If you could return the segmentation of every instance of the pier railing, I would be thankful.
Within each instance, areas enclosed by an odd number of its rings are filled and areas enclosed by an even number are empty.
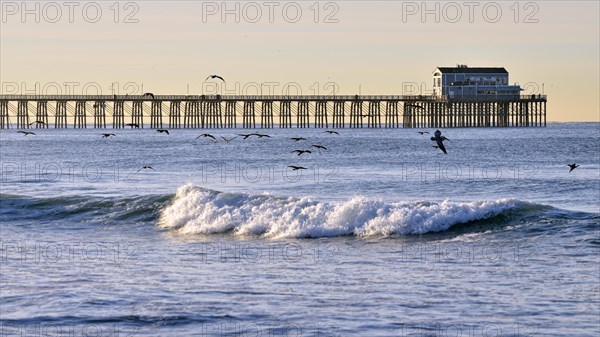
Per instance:
[[[43,100],[50,101],[89,101],[136,100],[153,101],[151,100],[172,101],[202,100],[245,101],[348,101],[354,100],[371,101],[432,101],[436,102],[455,101],[489,101],[532,100],[547,99],[546,95],[523,95],[519,96],[511,95],[495,95],[473,97],[465,96],[456,97],[425,95],[11,95],[13,94],[5,95],[0,94],[0,100],[18,101],[22,100],[35,101]]]

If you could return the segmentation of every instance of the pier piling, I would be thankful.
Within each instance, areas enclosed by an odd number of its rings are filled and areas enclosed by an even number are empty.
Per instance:
[[[125,127],[125,115],[131,116],[131,123],[144,127],[145,104],[149,103],[150,128],[163,128],[163,117],[168,118],[168,128],[236,128],[238,113],[242,120],[241,127],[256,128],[256,110],[260,109],[260,128],[273,128],[275,115],[279,113],[279,128],[309,128],[311,123],[317,128],[343,128],[347,126],[354,128],[372,128],[441,128],[464,127],[546,127],[546,117],[547,97],[540,95],[529,95],[517,97],[499,97],[495,99],[455,98],[432,96],[265,96],[229,96],[213,95],[190,96],[170,95],[150,97],[145,96],[93,95],[0,95],[0,128],[5,129],[11,127],[11,120],[16,121],[17,128],[30,128],[30,103],[36,104],[34,116],[36,128],[48,128],[48,106],[55,107],[54,128],[64,128],[71,124],[75,128],[86,128],[88,113],[93,120],[93,128],[106,128],[107,110],[112,112],[112,128],[120,129]],[[163,109],[163,104],[167,104],[169,109]],[[238,112],[238,102],[242,103]],[[88,110],[88,104],[94,108]],[[180,117],[183,112],[183,123]]]

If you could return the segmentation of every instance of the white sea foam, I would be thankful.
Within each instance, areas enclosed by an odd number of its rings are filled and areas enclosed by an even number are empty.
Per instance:
[[[260,235],[270,238],[320,237],[349,235],[368,236],[372,235],[415,234],[444,231],[457,224],[490,218],[505,212],[523,207],[526,203],[517,200],[507,199],[461,203],[446,201],[440,203],[428,202],[387,202],[361,197],[354,197],[342,203],[327,203],[308,198],[286,198],[262,195],[250,195],[239,193],[228,193],[209,190],[188,184],[179,188],[173,202],[162,210],[160,218],[160,227],[177,229],[183,233],[208,234],[230,232],[239,235]]]

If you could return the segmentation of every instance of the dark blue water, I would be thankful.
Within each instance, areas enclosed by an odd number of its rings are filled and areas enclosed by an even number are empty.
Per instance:
[[[196,138],[203,130],[172,130],[169,136],[149,130],[114,130],[117,136],[102,140],[98,130],[34,130],[36,136],[22,136],[13,129],[0,131],[2,181],[0,198],[1,248],[1,336],[549,336],[598,336],[600,325],[600,123],[560,123],[541,129],[446,129],[448,156],[433,148],[430,140],[412,130],[339,130],[340,136],[324,134],[322,130],[262,130],[272,138],[223,141],[218,136],[232,137],[245,130],[211,130],[220,142]],[[311,149],[313,153],[297,156],[295,149]],[[304,166],[308,170],[292,171],[287,165]],[[309,140],[295,143],[289,137],[302,136]],[[569,173],[569,163],[578,163],[580,167]],[[318,150],[311,145],[324,145],[329,150]]]

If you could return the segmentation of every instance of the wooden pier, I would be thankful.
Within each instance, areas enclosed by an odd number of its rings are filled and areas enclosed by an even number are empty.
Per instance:
[[[546,127],[546,95],[532,95],[516,97],[495,97],[491,99],[471,99],[463,98],[453,99],[437,96],[368,96],[364,95],[316,96],[281,96],[157,95],[153,96],[105,95],[94,96],[78,95],[0,95],[0,128],[63,128],[125,128],[127,124],[134,124],[142,128],[272,128],[277,126],[281,128],[347,128],[442,128],[465,127]]]

